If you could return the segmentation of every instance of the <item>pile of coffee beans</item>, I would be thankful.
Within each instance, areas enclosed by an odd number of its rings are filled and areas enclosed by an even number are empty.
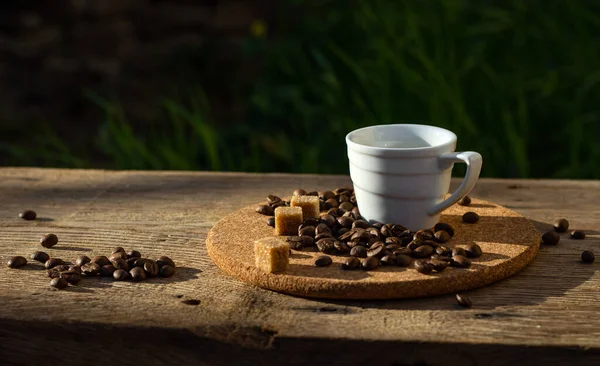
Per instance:
[[[321,212],[319,219],[305,219],[298,229],[298,235],[285,237],[291,249],[298,251],[307,250],[319,251],[323,254],[316,259],[314,264],[318,267],[330,266],[333,262],[329,255],[348,256],[340,267],[345,270],[354,270],[358,269],[373,270],[383,265],[388,266],[412,267],[419,272],[425,274],[442,271],[449,267],[464,268],[470,267],[472,259],[482,256],[482,250],[475,242],[462,248],[457,247],[453,248],[446,245],[454,235],[454,228],[447,223],[439,223],[432,229],[413,232],[398,224],[369,223],[361,216],[356,203],[356,197],[352,188],[339,188],[331,191],[310,192],[300,189],[294,190],[293,195],[310,195],[319,197]],[[256,212],[266,215],[271,215],[276,207],[289,205],[289,202],[270,194],[266,203],[256,207]],[[476,223],[480,217],[472,211],[464,222]],[[269,217],[266,224],[273,226],[273,220]],[[470,204],[470,200],[463,205]]]
[[[70,264],[59,258],[54,258],[42,251],[37,251],[31,254],[30,259],[44,264],[47,275],[51,278],[50,285],[57,289],[63,289],[71,285],[77,285],[84,277],[110,277],[118,281],[130,280],[135,281],[142,281],[149,278],[160,277],[167,278],[173,276],[176,270],[176,265],[169,257],[161,256],[155,260],[147,258],[142,258],[141,252],[134,250],[126,251],[121,247],[115,247],[109,257],[101,255],[90,258],[84,255],[77,258]],[[8,268],[21,268],[27,265],[27,259],[22,256],[14,256],[8,260]],[[59,241],[55,234],[50,234],[43,237],[41,241],[42,246],[48,248],[53,246]]]

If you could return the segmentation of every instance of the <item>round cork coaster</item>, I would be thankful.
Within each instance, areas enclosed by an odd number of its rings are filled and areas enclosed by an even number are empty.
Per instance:
[[[226,273],[248,283],[271,290],[299,296],[335,299],[385,299],[429,296],[468,290],[494,282],[515,274],[534,259],[539,249],[540,236],[533,225],[526,218],[507,208],[485,201],[473,199],[470,206],[455,205],[444,212],[441,221],[451,224],[455,230],[455,236],[445,245],[462,247],[470,243],[477,243],[485,253],[479,258],[473,259],[469,269],[447,268],[444,272],[427,275],[419,273],[411,267],[383,266],[371,271],[340,269],[345,256],[331,255],[334,263],[328,267],[315,267],[314,262],[316,257],[323,254],[310,249],[306,251],[292,251],[288,270],[280,274],[268,274],[257,269],[254,263],[253,242],[258,239],[274,235],[274,229],[266,224],[266,216],[256,213],[253,206],[241,209],[223,218],[211,229],[206,240],[208,253],[214,262]],[[480,214],[480,221],[475,224],[462,223],[461,216],[470,210]]]

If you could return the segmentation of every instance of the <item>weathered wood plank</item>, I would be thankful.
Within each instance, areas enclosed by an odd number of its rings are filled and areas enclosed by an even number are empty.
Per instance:
[[[472,195],[509,207],[533,220],[541,231],[558,216],[570,219],[572,226],[588,231],[588,238],[582,242],[563,238],[557,247],[543,247],[534,262],[520,273],[502,282],[469,292],[475,306],[468,310],[457,309],[451,296],[395,301],[321,301],[287,296],[249,286],[223,275],[207,257],[204,242],[208,230],[219,218],[243,206],[263,200],[267,193],[286,195],[296,188],[321,189],[350,185],[349,177],[271,174],[160,172],[121,172],[6,168],[0,170],[0,226],[0,256],[4,262],[10,255],[26,255],[39,248],[38,237],[47,232],[56,232],[61,242],[50,253],[70,260],[83,253],[90,255],[104,253],[118,245],[139,250],[148,255],[168,254],[183,268],[170,280],[158,280],[141,283],[117,283],[103,279],[84,280],[81,286],[60,292],[49,290],[48,279],[41,271],[0,269],[0,354],[12,355],[8,364],[19,364],[15,351],[36,344],[28,360],[37,360],[56,346],[43,329],[54,327],[70,341],[60,343],[65,355],[75,355],[79,346],[74,334],[98,332],[96,348],[115,346],[108,330],[116,327],[132,334],[151,332],[154,340],[146,345],[127,336],[121,342],[135,342],[141,356],[178,353],[192,362],[203,359],[200,352],[223,342],[254,348],[273,347],[270,352],[247,351],[248,360],[296,363],[294,359],[280,358],[278,351],[305,353],[296,360],[306,361],[312,356],[328,359],[321,342],[327,338],[332,350],[346,349],[353,357],[339,360],[354,361],[361,348],[356,345],[365,340],[379,352],[392,344],[407,351],[406,358],[386,356],[385,362],[424,362],[434,364],[443,362],[442,352],[431,352],[433,342],[447,356],[452,349],[460,350],[456,359],[481,361],[492,355],[509,362],[527,345],[530,355],[561,361],[576,354],[590,361],[600,358],[600,304],[597,300],[600,287],[599,262],[589,266],[577,262],[582,249],[591,249],[600,254],[600,211],[595,208],[600,199],[600,181],[481,180]],[[25,208],[35,209],[44,220],[27,223],[16,216]],[[177,295],[202,301],[198,306],[183,305]]]

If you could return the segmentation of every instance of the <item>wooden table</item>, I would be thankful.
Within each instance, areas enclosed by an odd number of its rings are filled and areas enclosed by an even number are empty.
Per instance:
[[[472,195],[507,206],[532,219],[541,232],[557,218],[566,217],[574,227],[587,230],[586,241],[562,240],[557,247],[543,247],[534,262],[520,273],[499,283],[468,292],[474,304],[471,309],[458,309],[452,296],[393,301],[324,301],[293,297],[250,286],[223,275],[207,256],[205,246],[206,233],[218,219],[244,205],[262,201],[267,194],[287,195],[297,187],[320,190],[351,184],[347,176],[165,172],[126,172],[0,168],[0,223],[0,256],[4,264],[11,255],[28,255],[39,248],[39,238],[48,231],[58,234],[60,241],[49,253],[70,260],[81,254],[93,255],[109,253],[114,246],[137,249],[147,256],[169,255],[181,266],[175,277],[138,283],[116,282],[103,278],[83,280],[81,284],[62,291],[52,290],[44,271],[0,267],[0,364],[43,364],[43,360],[59,360],[63,364],[112,363],[125,365],[242,364],[312,364],[351,363],[393,365],[479,365],[563,363],[600,364],[600,260],[590,266],[579,263],[580,252],[588,248],[600,255],[600,182],[587,181],[481,180]],[[38,211],[39,220],[30,222],[19,219],[17,214],[27,207]],[[200,300],[197,306],[181,303],[185,299]]]

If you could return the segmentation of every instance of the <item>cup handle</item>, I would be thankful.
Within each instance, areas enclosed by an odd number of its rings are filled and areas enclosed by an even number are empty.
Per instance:
[[[465,152],[460,152],[446,153],[439,156],[439,162],[442,169],[452,166],[453,163],[457,163],[464,162],[467,166],[466,174],[462,182],[456,191],[448,198],[432,207],[428,212],[429,215],[435,215],[451,206],[465,196],[472,190],[478,179],[482,165],[482,156],[476,152],[469,151]]]

